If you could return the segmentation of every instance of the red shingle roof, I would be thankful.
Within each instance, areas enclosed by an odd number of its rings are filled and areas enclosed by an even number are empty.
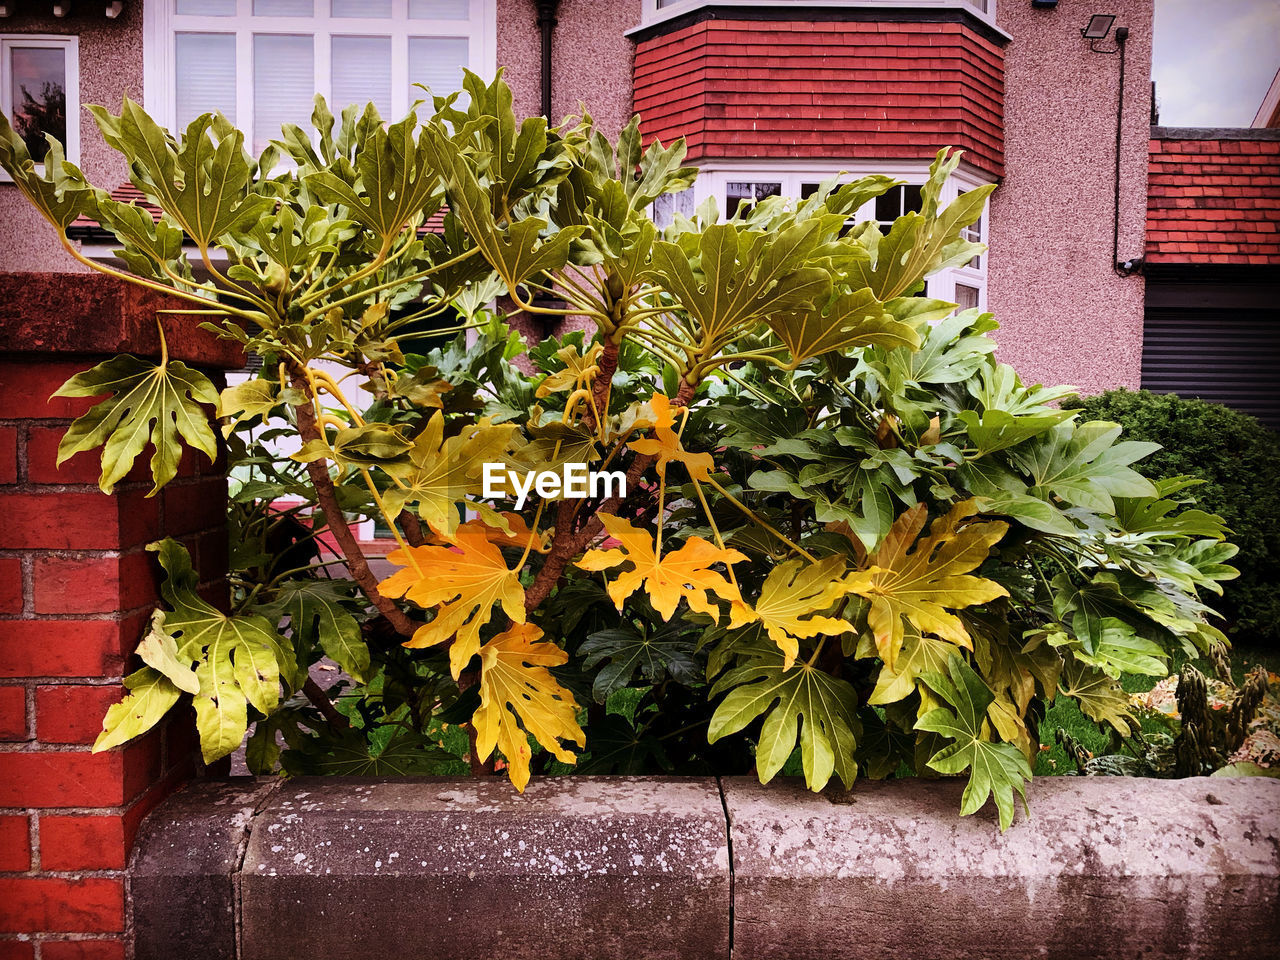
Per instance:
[[[1148,263],[1174,263],[1280,265],[1280,140],[1159,138],[1150,140],[1146,258]]]

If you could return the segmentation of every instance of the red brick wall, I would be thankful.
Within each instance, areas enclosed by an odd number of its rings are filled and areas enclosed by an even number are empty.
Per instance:
[[[191,717],[181,714],[125,747],[95,755],[90,752],[107,706],[120,698],[120,678],[137,666],[131,656],[158,596],[159,567],[144,545],[167,534],[184,540],[206,582],[203,592],[216,599],[226,570],[225,484],[220,467],[187,456],[176,479],[153,499],[144,461],[109,496],[99,491],[96,455],[81,453],[59,468],[55,465],[57,441],[71,420],[89,407],[91,400],[47,399],[67,379],[103,357],[29,353],[0,359],[0,959],[33,957],[38,944],[42,960],[103,960],[125,957],[124,869],[138,823],[155,804],[194,773],[197,751]],[[0,282],[0,297],[10,298],[0,317],[0,332],[9,348],[31,350],[31,333],[44,327],[22,321],[25,310],[54,310],[40,286],[10,275]],[[120,299],[95,286],[105,312],[119,317]],[[203,356],[214,364],[227,359],[224,350],[206,344]],[[188,361],[197,360],[196,340],[179,336]],[[61,277],[68,300],[86,279]],[[23,288],[42,302],[23,300]]]
[[[1280,140],[1188,139],[1159,138],[1150,141],[1146,260],[1151,263],[1180,263],[1280,265]]]
[[[639,41],[635,67],[635,108],[641,115],[645,140],[687,138],[691,158],[861,158],[930,159],[941,146],[953,145],[970,151],[968,161],[993,176],[1003,175],[1003,50],[963,23],[763,21],[711,19]]]

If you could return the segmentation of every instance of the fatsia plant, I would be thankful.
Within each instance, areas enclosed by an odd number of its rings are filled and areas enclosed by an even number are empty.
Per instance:
[[[1067,390],[1027,386],[993,357],[993,317],[926,296],[926,277],[982,252],[962,234],[981,214],[989,186],[941,202],[959,153],[940,152],[921,191],[921,207],[890,225],[849,224],[863,205],[898,184],[884,176],[829,182],[803,201],[772,198],[721,217],[712,201],[666,225],[651,219],[654,202],[693,183],[682,144],[643,143],[636,119],[611,143],[585,114],[552,129],[541,117],[517,122],[506,85],[467,75],[464,96],[435,97],[391,124],[369,107],[335,116],[318,97],[309,132],[291,125],[257,158],[223,116],[203,115],[178,134],[164,130],[135,103],[93,115],[157,217],[90,184],[54,143],[41,170],[6,122],[0,121],[0,162],[77,258],[91,267],[175,296],[211,330],[262,359],[261,372],[218,391],[204,374],[173,361],[118,357],[70,380],[61,393],[105,397],[67,431],[61,457],[100,445],[107,492],[149,448],[156,489],[170,479],[183,444],[214,454],[213,414],[230,455],[233,609],[220,612],[199,597],[181,544],[155,546],[168,580],[123,702],[109,711],[99,750],[139,735],[182,698],[191,697],[206,759],[216,760],[242,744],[254,771],[396,773],[505,770],[519,789],[533,773],[565,770],[800,773],[813,790],[858,776],[968,774],[964,814],[993,798],[1004,828],[1029,776],[1045,703],[1064,695],[1122,733],[1132,724],[1119,676],[1165,672],[1170,654],[1224,643],[1202,598],[1233,573],[1221,521],[1185,506],[1182,486],[1147,482],[1131,467],[1152,449],[1055,407]],[[116,235],[123,270],[86,259],[66,238],[66,227],[85,214]],[[371,518],[395,541],[389,575],[376,576],[352,527]],[[530,345],[506,325],[514,317],[575,329]],[[310,672],[326,656],[345,678],[325,691]]]

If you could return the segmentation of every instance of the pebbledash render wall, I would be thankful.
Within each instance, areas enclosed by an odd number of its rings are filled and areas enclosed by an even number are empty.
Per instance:
[[[1002,326],[996,335],[999,359],[1013,364],[1027,382],[1071,383],[1090,393],[1113,387],[1140,385],[1145,280],[1140,274],[1120,278],[1113,270],[1112,247],[1115,134],[1120,55],[1092,52],[1080,33],[1094,7],[1063,3],[1053,10],[1034,9],[1028,2],[997,3],[998,24],[1014,37],[1005,49],[1004,177],[990,202],[988,302]],[[1128,26],[1120,180],[1119,260],[1141,257],[1144,245],[1153,9],[1152,0],[1114,0],[1104,12],[1117,14],[1116,26]]]

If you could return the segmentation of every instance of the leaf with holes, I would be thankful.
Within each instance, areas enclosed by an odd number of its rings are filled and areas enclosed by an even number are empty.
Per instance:
[[[576,719],[578,707],[572,694],[558,683],[547,668],[567,663],[567,654],[553,643],[540,641],[542,630],[530,624],[518,624],[497,635],[481,648],[480,706],[472,718],[477,737],[476,748],[479,760],[486,760],[497,746],[507,759],[509,779],[522,793],[529,779],[531,752],[528,742],[529,735],[562,762],[572,764],[577,759],[560,741],[573,741],[580,747],[585,746],[585,735]]]
[[[403,568],[380,582],[379,588],[384,595],[393,598],[403,597],[435,613],[434,618],[418,629],[405,646],[418,649],[448,642],[452,676],[457,679],[467,664],[480,650],[480,630],[492,617],[494,604],[500,604],[504,613],[517,624],[526,623],[525,596],[517,571],[509,570],[498,546],[491,542],[482,529],[459,529],[453,534],[453,547],[433,545],[401,548],[387,555],[389,561]]]
[[[1007,589],[992,581],[969,574],[984,562],[992,546],[1002,538],[1008,527],[1004,522],[977,522],[961,527],[961,522],[976,513],[976,504],[971,500],[956,504],[948,514],[934,521],[927,536],[920,536],[928,512],[924,503],[910,509],[896,520],[877,552],[869,557],[870,568],[850,574],[846,581],[849,590],[871,601],[867,620],[873,631],[880,656],[891,670],[902,646],[905,620],[922,632],[970,649],[972,642],[961,620],[950,612],[1008,595]]]

